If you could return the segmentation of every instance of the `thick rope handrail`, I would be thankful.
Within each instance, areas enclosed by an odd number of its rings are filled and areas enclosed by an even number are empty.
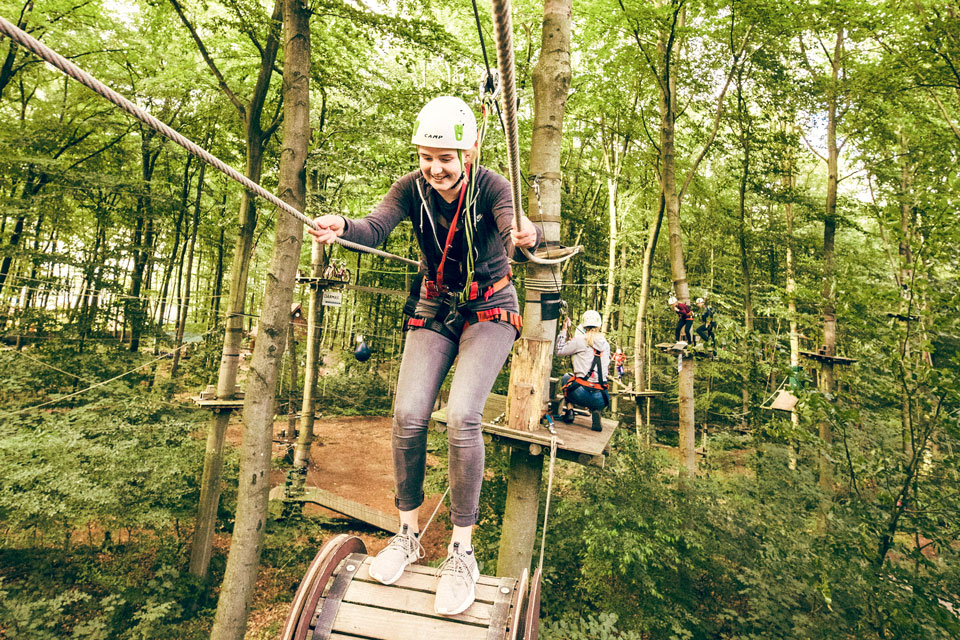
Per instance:
[[[511,9],[509,0],[493,0],[493,15],[494,37],[497,49],[498,68],[501,80],[504,122],[506,129],[508,167],[513,199],[515,223],[519,230],[523,214],[520,189],[521,183],[517,112],[517,103],[515,73],[515,63],[513,50]],[[579,248],[573,248],[569,254],[557,258],[547,259],[536,256],[525,248],[521,248],[523,255],[531,262],[543,265],[556,265],[567,261],[579,252]]]
[[[156,131],[182,147],[196,157],[212,166],[257,195],[271,203],[313,229],[319,229],[313,220],[197,145],[193,142],[102,83],[97,79],[11,23],[0,15],[0,32],[70,77],[84,85]],[[398,261],[419,268],[419,262],[370,247],[337,238],[336,242],[344,247]]]

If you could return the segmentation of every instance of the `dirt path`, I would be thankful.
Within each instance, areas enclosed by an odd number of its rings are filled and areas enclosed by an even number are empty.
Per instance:
[[[317,419],[315,426],[317,438],[312,447],[307,479],[307,486],[315,486],[389,514],[395,514],[393,467],[390,442],[391,418],[354,416]],[[342,530],[360,537],[366,546],[368,554],[374,555],[388,543],[389,535],[360,524],[354,531],[345,517],[316,505],[306,505],[306,514],[321,514],[342,520],[345,526]],[[431,562],[445,557],[449,531],[435,519],[422,542],[425,553],[424,562]],[[437,494],[428,496],[421,510],[421,526],[425,523],[441,496]],[[227,441],[239,447],[242,436],[242,426],[239,422],[229,425]],[[276,470],[271,475],[271,486],[283,485],[284,471]],[[275,422],[275,440],[279,440],[281,431],[287,427],[286,417]],[[283,457],[285,445],[274,443],[274,457]],[[427,466],[440,464],[435,456],[427,454]],[[442,506],[439,513],[446,513],[446,506]]]

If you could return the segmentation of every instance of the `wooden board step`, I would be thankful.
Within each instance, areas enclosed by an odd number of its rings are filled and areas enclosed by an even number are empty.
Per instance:
[[[476,600],[463,612],[454,616],[440,616],[434,609],[436,587],[438,583],[437,569],[419,565],[408,566],[397,581],[388,586],[372,578],[369,569],[371,561],[360,538],[341,534],[325,543],[311,564],[295,595],[287,621],[280,635],[280,640],[305,640],[309,638],[323,638],[379,640],[428,640],[432,639],[473,640],[536,640],[539,624],[529,622],[539,619],[539,581],[530,589],[525,569],[521,579],[481,575],[476,584]],[[537,593],[535,602],[529,601],[529,590]]]
[[[591,431],[591,417],[578,415],[570,425],[555,419],[554,425],[559,439],[557,457],[575,462],[603,467],[610,442],[618,425],[618,421],[602,418],[602,432]],[[535,455],[548,454],[551,442],[551,434],[544,426],[535,431],[530,432],[511,429],[505,424],[496,424],[491,421],[505,412],[507,399],[505,395],[490,394],[484,407],[482,428],[485,438],[499,441],[512,447],[526,448]],[[446,428],[446,408],[431,413],[431,419],[442,429]]]
[[[318,487],[304,487],[304,494],[290,499],[285,498],[284,493],[285,487],[282,485],[271,488],[269,500],[283,500],[295,502],[316,504],[330,510],[347,517],[370,525],[394,534],[399,528],[399,522],[397,514],[388,514],[358,502],[341,497]]]

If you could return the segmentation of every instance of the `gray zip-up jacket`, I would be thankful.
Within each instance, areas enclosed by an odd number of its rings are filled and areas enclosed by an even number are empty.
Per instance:
[[[457,202],[447,203],[416,170],[397,180],[384,198],[369,215],[357,220],[347,219],[342,238],[362,245],[374,247],[382,244],[393,228],[405,218],[410,218],[423,256],[421,261],[428,279],[434,279],[446,237],[446,230],[457,206]],[[475,205],[477,229],[473,245],[475,259],[474,278],[482,288],[506,275],[510,269],[508,256],[523,261],[523,255],[514,249],[510,236],[513,208],[510,183],[500,175],[481,166],[476,169],[476,200]],[[444,270],[444,284],[455,290],[464,284],[465,243],[463,237],[463,215],[461,215]],[[537,227],[538,243],[542,240],[542,231]]]
[[[593,349],[588,345],[584,335],[579,335],[568,341],[563,331],[557,335],[556,356],[572,356],[573,370],[575,375],[582,379],[587,379],[592,382],[599,382],[596,370],[589,379],[585,376],[590,369],[594,359],[594,350],[601,352],[601,367],[604,382],[608,382],[608,375],[610,359],[610,345],[604,336],[599,335],[595,338]]]

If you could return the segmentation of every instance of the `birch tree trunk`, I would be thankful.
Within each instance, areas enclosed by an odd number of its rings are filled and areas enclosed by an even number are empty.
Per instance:
[[[571,80],[570,53],[572,0],[545,0],[541,54],[533,73],[534,99],[534,119],[530,158],[530,174],[540,176],[541,188],[540,216],[531,216],[532,220],[543,227],[545,241],[559,241],[561,216],[561,182],[560,178],[563,122],[566,103]],[[497,575],[517,577],[530,566],[536,536],[543,457],[530,455],[525,449],[511,448],[509,479],[498,558]],[[556,334],[556,320],[543,321],[541,317],[540,292],[527,289],[522,341],[553,341]],[[528,275],[544,281],[563,278],[561,267],[530,264],[526,266]],[[552,360],[552,348],[543,374],[546,385]],[[531,189],[527,197],[535,202],[535,195]],[[518,343],[517,350],[524,348]]]
[[[792,158],[788,158],[785,163],[783,178],[783,185],[788,192],[788,197],[785,206],[786,232],[787,236],[786,251],[786,292],[789,322],[790,361],[791,371],[795,373],[799,365],[799,336],[797,316],[794,244],[794,217],[792,197],[792,190],[794,186],[793,165]],[[797,466],[797,441],[790,441],[788,465],[791,470],[795,470]],[[799,415],[795,407],[791,412],[791,420],[795,433],[799,428]]]
[[[611,133],[611,139],[610,150],[606,144],[602,144],[603,157],[607,174],[609,231],[608,250],[608,262],[606,292],[602,315],[602,325],[601,330],[606,333],[610,325],[610,320],[615,296],[616,284],[616,252],[618,240],[617,207],[619,177],[623,159],[621,154],[618,158],[617,150]]]
[[[237,512],[232,541],[210,640],[242,640],[255,584],[266,522],[276,384],[285,347],[291,304],[302,240],[303,224],[290,215],[277,214],[275,244],[264,293],[256,345],[253,356],[244,409],[243,443],[241,449]],[[310,43],[309,12],[303,0],[283,0],[285,54],[283,71],[284,105],[283,143],[280,166],[279,195],[286,202],[303,212],[306,203],[305,164],[310,131],[309,111]]]
[[[241,199],[239,219],[239,232],[232,263],[230,292],[227,304],[224,341],[218,377],[217,399],[225,400],[234,398],[243,328],[244,301],[256,225],[256,207],[253,195],[244,189]],[[191,549],[190,573],[201,578],[206,577],[210,561],[219,500],[225,433],[230,417],[230,411],[217,411],[212,419],[207,438],[196,529]],[[279,46],[279,29],[281,17],[281,3],[277,0],[271,20],[271,29],[263,49],[259,74],[250,103],[245,108],[228,89],[224,89],[236,103],[243,119],[246,137],[246,155],[245,176],[256,182],[260,182],[264,147],[276,122],[265,131],[261,127],[261,119]],[[192,26],[181,14],[182,19],[205,53],[201,43]],[[219,74],[212,62],[208,62],[215,74]],[[173,0],[174,7],[179,11],[179,5]]]

